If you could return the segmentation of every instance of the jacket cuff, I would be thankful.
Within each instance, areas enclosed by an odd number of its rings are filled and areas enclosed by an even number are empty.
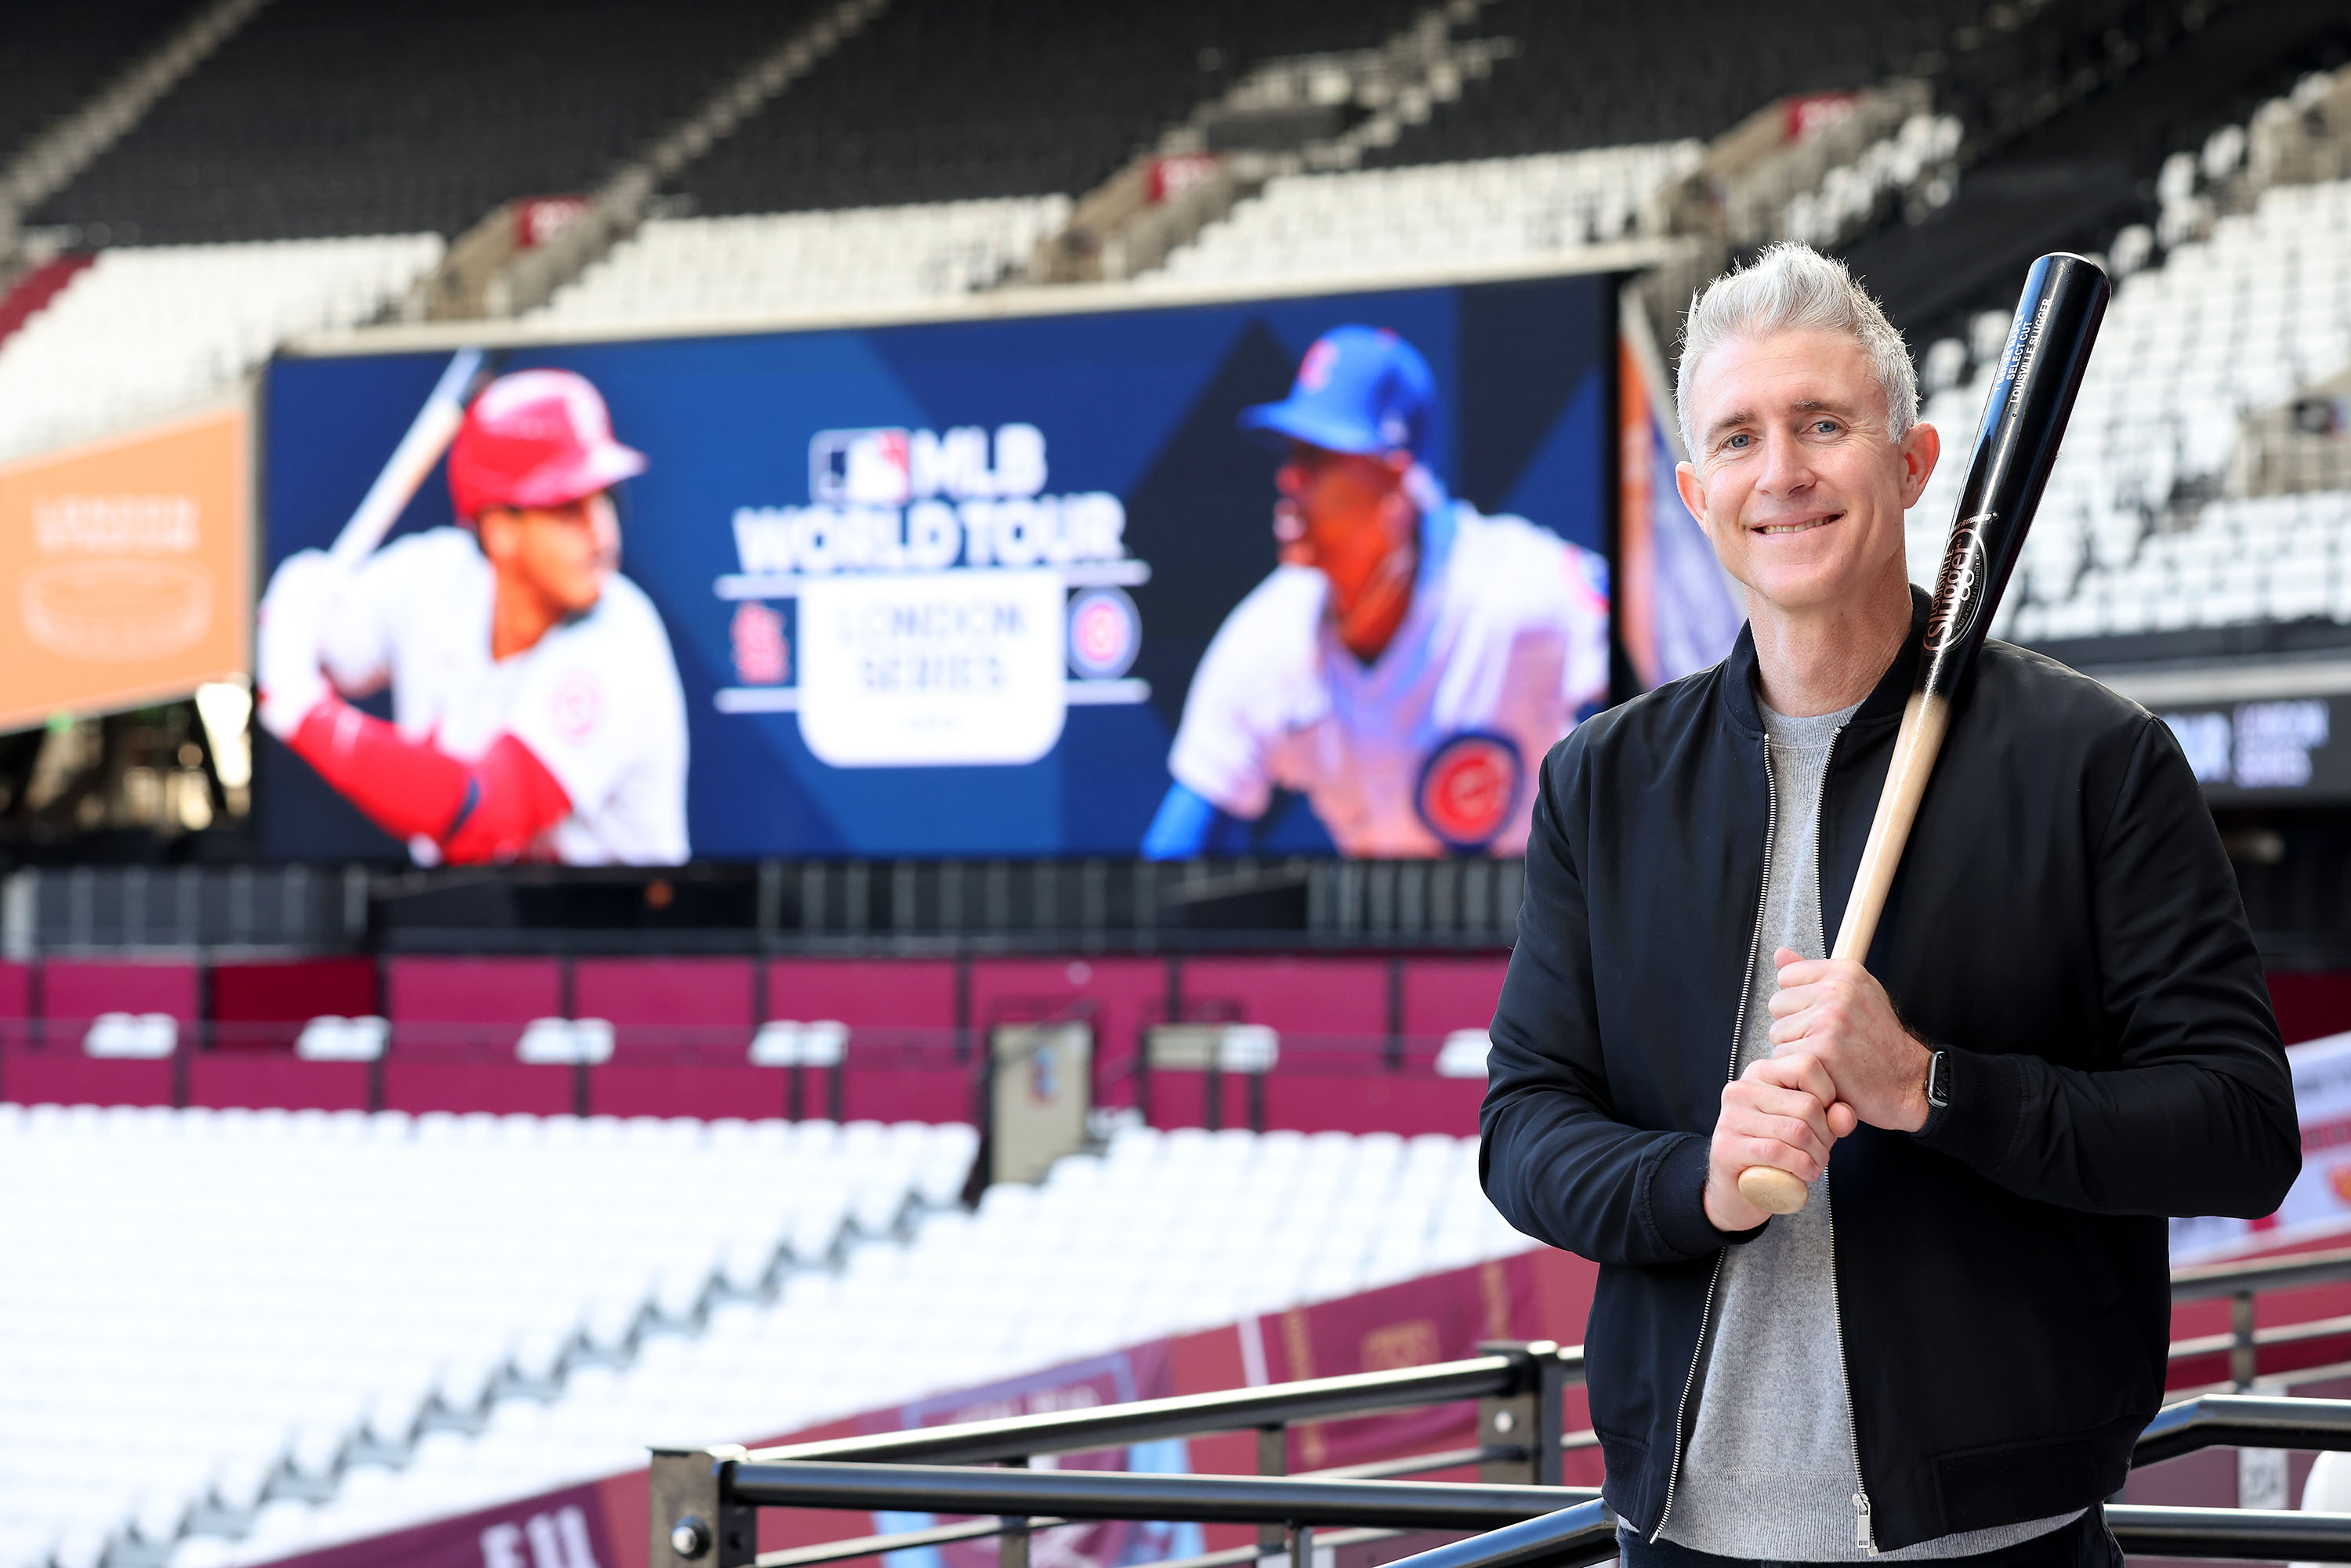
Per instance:
[[[1668,1247],[1691,1258],[1701,1257],[1726,1246],[1744,1243],[1761,1234],[1769,1221],[1745,1231],[1729,1232],[1717,1228],[1706,1216],[1702,1199],[1709,1165],[1709,1139],[1693,1133],[1679,1139],[1659,1158],[1648,1185],[1647,1206],[1652,1227]]]
[[[2027,1091],[2022,1060],[2014,1056],[1989,1054],[1943,1047],[1949,1054],[1949,1103],[1912,1136],[1923,1146],[1949,1155],[1987,1175],[2006,1159],[2015,1138]]]

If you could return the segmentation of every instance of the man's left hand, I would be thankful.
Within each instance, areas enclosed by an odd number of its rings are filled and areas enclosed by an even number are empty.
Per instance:
[[[1929,1108],[1924,1093],[1932,1052],[1902,1027],[1881,984],[1855,960],[1809,960],[1782,946],[1773,954],[1779,988],[1768,1005],[1775,1020],[1770,1032],[1774,1057],[1803,1052],[1817,1058],[1828,1072],[1840,1098],[1865,1123],[1889,1130],[1913,1132],[1924,1125]]]

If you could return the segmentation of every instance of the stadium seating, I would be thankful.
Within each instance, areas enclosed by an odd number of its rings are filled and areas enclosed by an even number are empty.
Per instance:
[[[289,243],[112,248],[104,252],[7,341],[0,354],[0,459],[53,448],[231,392],[241,376],[288,336],[355,325],[374,317],[439,258],[443,242],[434,234],[411,234]]]
[[[2001,624],[2008,635],[2036,642],[2315,617],[2351,622],[2351,573],[2338,570],[2337,553],[2351,524],[2351,491],[2234,497],[2223,494],[2245,415],[2288,400],[2298,389],[2351,365],[2351,181],[2270,188],[2252,212],[2220,218],[2210,239],[2176,245],[2160,266],[2129,276],[2117,291]],[[1910,550],[1914,578],[1931,574],[1963,474],[1965,444],[1990,388],[2007,319],[1991,316],[1972,346],[1928,351],[1946,367],[1972,350],[1974,375],[1933,395],[1925,408],[1952,453],[1911,515]]]
[[[0,161],[4,161],[48,124],[74,110],[192,7],[183,0],[78,0],[75,5],[12,6],[5,27],[0,27],[0,80],[9,84],[0,98]]]
[[[1087,193],[1197,103],[1219,92],[1251,64],[1272,56],[1366,47],[1409,25],[1419,7],[1413,0],[1370,0],[1342,7],[1319,0],[1165,0],[1105,7],[1081,0],[898,0],[806,82],[775,99],[670,183],[708,215]]]
[[[666,1333],[695,1335],[712,1300],[758,1294],[779,1265],[828,1259],[845,1235],[883,1237],[958,1194],[977,1140],[968,1127],[804,1124],[139,1110],[0,1106],[0,1189],[41,1199],[0,1205],[0,1564],[91,1568],[110,1536],[165,1551],[199,1508],[217,1524],[247,1519],[279,1498],[331,1494],[352,1462],[421,1463],[485,1421],[504,1431],[510,1404],[559,1393],[573,1368],[627,1362]],[[547,1448],[564,1474],[623,1466],[640,1456],[643,1429],[586,1431]],[[504,1477],[461,1465],[414,1508],[434,1511],[506,1490]],[[281,1554],[266,1530],[247,1542],[255,1558]]]
[[[258,1561],[638,1463],[648,1439],[757,1437],[887,1401],[1409,1278],[1524,1248],[1477,1189],[1474,1138],[1122,1130],[1102,1153],[1064,1158],[1039,1187],[995,1186],[972,1213],[952,1206],[977,1142],[967,1127],[302,1113],[298,1114],[0,1107],[0,1185],[49,1196],[0,1211],[0,1568],[91,1568],[107,1543],[135,1543],[182,1568]]]
[[[1280,176],[1139,282],[1145,287],[1214,283],[1277,283],[1297,278],[1341,278],[1441,267],[1503,266],[1547,260],[1586,245],[1656,231],[1659,186],[1695,169],[1703,150],[1698,141],[1338,173]]]
[[[755,320],[762,317],[906,306],[991,286],[1027,259],[1037,241],[1066,222],[1071,204],[1065,195],[1047,195],[722,218],[654,219],[562,291],[534,319],[565,327]]]
[[[1552,0],[1495,0],[1480,8],[1471,32],[1515,40],[1516,53],[1498,63],[1486,87],[1435,107],[1431,119],[1365,161],[1386,165],[1490,158],[1715,136],[1771,100],[1793,94],[1849,90],[1917,69],[1921,55],[1943,47],[1954,27],[1981,19],[1977,0],[1943,0],[1874,10],[1867,25],[1828,28],[1789,26],[1771,9],[1700,0],[1613,8],[1562,5]]]
[[[643,0],[565,5],[548,0],[428,0],[392,9],[319,0],[276,0],[78,179],[35,209],[32,223],[76,227],[86,240],[173,244],[429,231],[454,237],[509,197],[580,193],[702,100],[754,54],[775,44],[815,7],[811,0],[779,7],[739,0],[681,6]]]

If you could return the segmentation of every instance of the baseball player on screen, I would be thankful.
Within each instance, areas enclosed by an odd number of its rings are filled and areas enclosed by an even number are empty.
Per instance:
[[[538,859],[577,863],[679,863],[688,857],[684,800],[687,745],[684,699],[667,635],[651,601],[618,570],[620,533],[611,486],[644,470],[645,457],[613,439],[604,402],[590,382],[568,371],[534,369],[498,378],[470,405],[448,454],[449,484],[459,527],[440,527],[396,540],[346,574],[321,550],[299,550],[278,566],[261,604],[258,652],[261,723],[423,863]],[[347,702],[390,685],[393,722],[364,715]]]
[[[1168,763],[1174,781],[1143,841],[1147,858],[1240,851],[1277,787],[1301,791],[1343,854],[1384,857],[1522,853],[1530,828],[1533,774],[1549,748],[1606,695],[1610,667],[1605,567],[1601,559],[1515,516],[1485,517],[1450,497],[1418,456],[1435,448],[1435,379],[1418,351],[1390,330],[1343,325],[1309,348],[1288,398],[1243,412],[1243,428],[1290,442],[1274,517],[1280,565],[1228,614],[1196,671]]]

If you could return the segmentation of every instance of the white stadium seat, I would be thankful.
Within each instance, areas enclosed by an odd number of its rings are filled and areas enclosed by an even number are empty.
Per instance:
[[[0,1188],[48,1194],[43,1204],[0,1207],[0,1568],[94,1568],[110,1546],[173,1568],[235,1568],[630,1468],[653,1442],[756,1440],[857,1410],[1525,1249],[1478,1188],[1474,1138],[1123,1128],[1102,1152],[1063,1158],[1037,1186],[991,1186],[973,1212],[955,1206],[977,1144],[968,1126],[658,1121],[0,1105]]]
[[[376,317],[441,258],[444,241],[435,234],[213,245],[109,248],[0,347],[0,460],[38,453],[106,434],[237,392],[242,378],[289,336],[357,326]]]

